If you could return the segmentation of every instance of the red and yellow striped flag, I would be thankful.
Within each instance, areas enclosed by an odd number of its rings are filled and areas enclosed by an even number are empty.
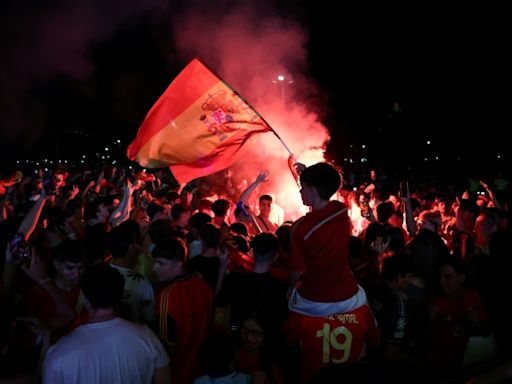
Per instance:
[[[193,59],[174,80],[150,110],[142,124],[135,139],[128,147],[128,158],[137,162],[143,167],[154,168],[170,166],[172,173],[180,183],[185,183],[198,177],[205,176],[228,167],[236,161],[241,147],[252,135],[272,130],[262,117],[229,86],[198,59]]]

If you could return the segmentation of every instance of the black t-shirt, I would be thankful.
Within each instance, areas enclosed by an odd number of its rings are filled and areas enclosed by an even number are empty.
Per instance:
[[[402,298],[398,296],[391,286],[384,282],[379,282],[368,287],[367,292],[368,301],[371,307],[381,329],[383,341],[398,344],[403,342],[407,325],[406,316],[405,304]]]
[[[215,292],[216,285],[220,263],[220,259],[214,256],[210,257],[206,257],[202,255],[198,255],[189,260],[187,264],[187,268],[188,272],[192,274],[198,272],[202,275],[204,280],[208,283],[214,292]]]
[[[263,273],[259,273],[249,272],[245,273],[237,272],[233,272],[226,276],[222,288],[217,297],[216,302],[217,306],[224,306],[231,305],[231,326],[239,326],[243,320],[252,315],[257,308],[264,306],[268,308],[274,314],[276,325],[283,322],[287,313],[287,301],[286,297],[288,286],[286,282],[272,277],[271,272]]]

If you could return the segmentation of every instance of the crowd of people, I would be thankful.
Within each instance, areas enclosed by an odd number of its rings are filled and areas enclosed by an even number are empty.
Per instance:
[[[210,185],[208,178],[180,190],[170,172],[120,169],[110,165],[96,171],[83,167],[68,169],[61,164],[51,171],[26,174],[21,168],[0,180],[0,246],[5,250],[1,264],[0,305],[0,377],[4,382],[29,383],[324,383],[439,382],[464,379],[468,370],[510,355],[512,335],[505,299],[506,284],[511,268],[510,187],[503,177],[493,185],[479,182],[462,186],[393,182],[372,172],[367,180],[343,181],[340,170],[326,161],[309,166],[294,164],[303,203],[310,211],[296,221],[286,221],[287,215],[275,215],[275,197],[263,188],[272,175],[268,170],[262,170],[242,192],[230,187],[230,181]]]

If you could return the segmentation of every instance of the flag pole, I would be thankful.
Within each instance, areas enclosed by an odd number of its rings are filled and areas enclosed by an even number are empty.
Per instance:
[[[294,155],[290,149],[287,145],[282,139],[279,135],[274,129],[269,126],[270,128],[279,141],[281,142],[289,154],[292,158],[295,163],[296,161],[295,157]],[[268,126],[268,123],[267,124]]]

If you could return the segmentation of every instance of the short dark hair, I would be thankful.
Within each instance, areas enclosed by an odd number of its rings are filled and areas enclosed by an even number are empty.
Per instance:
[[[182,214],[191,210],[185,206],[185,205],[181,203],[177,203],[177,204],[172,205],[171,210],[171,215],[174,220],[179,220]]]
[[[159,213],[163,211],[164,211],[164,207],[160,204],[156,202],[151,202],[146,209],[146,212],[148,216],[150,219],[151,220]]]
[[[115,308],[120,302],[124,292],[124,278],[118,270],[108,266],[93,266],[85,271],[81,279],[81,286],[84,296],[90,303],[93,308],[97,308],[106,309]]]
[[[383,280],[389,282],[393,281],[395,277],[400,276],[405,276],[409,273],[413,273],[416,267],[414,261],[413,257],[409,254],[405,252],[401,251],[396,251],[392,256],[384,258],[382,263],[381,276]]]
[[[272,196],[268,195],[269,194],[264,194],[259,197],[259,202],[264,201],[264,200],[272,202],[273,200]]]
[[[160,258],[167,259],[172,261],[176,261],[186,263],[187,261],[187,246],[184,240],[180,238],[174,237],[168,239],[160,244],[156,245],[152,252],[153,259]]]
[[[318,194],[323,200],[327,200],[337,192],[341,185],[342,179],[338,170],[328,163],[323,162],[312,165],[303,170],[300,176],[300,182],[312,187],[318,191]]]
[[[290,252],[291,250],[291,228],[292,228],[291,224],[284,224],[280,226],[279,226],[275,232],[276,235],[279,241],[281,249],[286,252]]]
[[[213,220],[210,215],[207,214],[203,212],[195,212],[190,218],[188,222],[189,225],[194,228],[198,230],[205,224],[210,223],[213,221]]]
[[[87,258],[87,251],[84,245],[81,241],[77,240],[65,239],[55,248],[54,259],[55,260],[62,263],[64,262],[79,263],[85,263]]]
[[[211,209],[215,215],[221,217],[226,215],[231,205],[229,201],[225,199],[218,199],[211,204]]]
[[[130,246],[136,244],[137,240],[136,235],[133,229],[132,224],[127,221],[125,221],[116,227],[115,227],[108,233],[107,238],[107,248],[111,250],[112,258],[117,259],[125,257],[128,253]]]
[[[464,276],[467,272],[467,270],[466,265],[463,258],[458,256],[449,255],[441,257],[437,263],[438,270],[441,266],[449,266],[453,268],[457,274],[461,275],[464,274]]]
[[[231,231],[237,234],[239,234],[245,237],[247,237],[249,234],[248,230],[247,225],[241,222],[236,222],[232,224],[231,224],[229,228],[230,230]]]
[[[273,233],[267,232],[257,234],[251,241],[251,246],[254,252],[254,257],[256,261],[263,261],[263,262],[272,260],[276,255],[280,248],[279,240]]]
[[[154,244],[158,244],[164,242],[172,236],[174,232],[174,228],[170,219],[158,219],[150,224],[148,229],[148,233],[151,240]]]
[[[208,248],[214,248],[218,246],[221,238],[221,232],[218,226],[212,223],[207,223],[202,226],[199,230],[199,235],[200,239],[204,242],[204,245]]]

